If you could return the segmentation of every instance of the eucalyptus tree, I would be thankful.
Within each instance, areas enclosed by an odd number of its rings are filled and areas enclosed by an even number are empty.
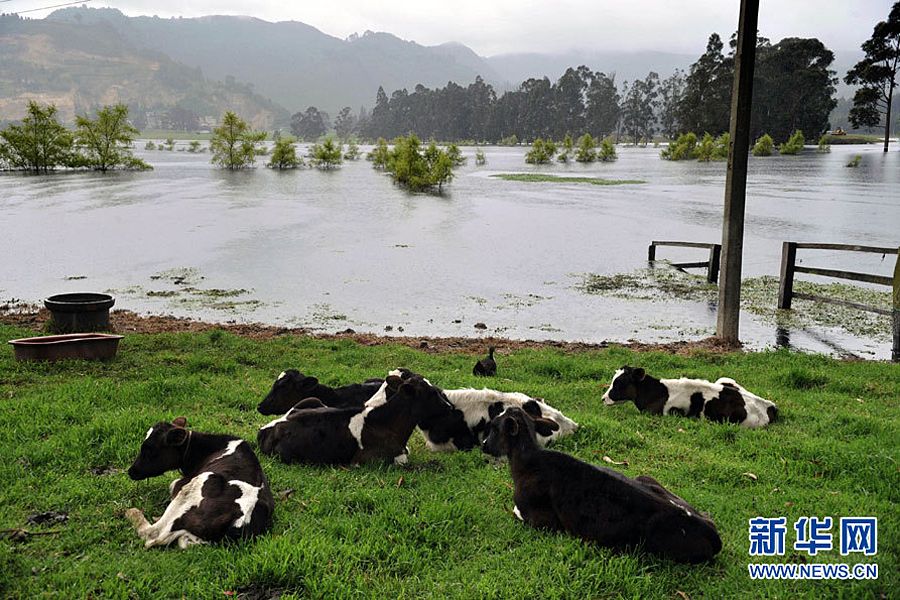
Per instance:
[[[891,127],[891,116],[894,91],[898,84],[896,75],[900,69],[900,2],[895,2],[886,20],[877,23],[870,38],[861,45],[866,56],[854,66],[846,75],[845,82],[862,86],[855,92],[849,118],[854,127],[866,126],[874,127],[884,123],[884,152],[888,152]]]

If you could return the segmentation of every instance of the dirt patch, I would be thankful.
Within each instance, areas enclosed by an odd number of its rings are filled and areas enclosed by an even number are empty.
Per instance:
[[[162,315],[140,315],[130,311],[118,310],[110,312],[110,320],[113,331],[121,334],[138,333],[202,332],[214,330],[223,330],[235,335],[256,339],[268,339],[285,335],[309,336],[319,339],[348,339],[365,346],[375,346],[389,344],[400,344],[430,353],[454,353],[477,354],[486,353],[490,345],[507,350],[554,348],[564,352],[573,353],[597,350],[609,347],[609,342],[592,343],[560,341],[514,340],[491,336],[482,338],[410,336],[384,336],[348,331],[335,334],[314,333],[307,329],[275,326],[260,324],[213,323],[187,318]],[[692,341],[682,341],[655,344],[630,341],[619,345],[637,351],[658,351],[679,354],[690,354],[696,351],[714,352],[719,353],[739,350],[739,346],[726,345],[715,337]],[[0,306],[0,323],[20,327],[38,332],[43,330],[50,316],[49,311],[36,306],[19,304]]]

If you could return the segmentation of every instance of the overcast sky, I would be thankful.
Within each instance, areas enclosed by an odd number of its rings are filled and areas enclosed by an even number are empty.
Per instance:
[[[196,16],[213,14],[250,15],[271,21],[300,20],[340,39],[364,30],[385,31],[428,46],[449,41],[459,41],[484,56],[513,52],[561,53],[570,50],[655,50],[699,54],[710,32],[718,31],[725,40],[737,26],[739,0],[507,0],[347,0],[286,2],[271,0],[240,1],[234,0],[126,0],[114,1],[102,0],[88,4],[95,7],[110,5],[129,15]],[[759,33],[776,41],[786,36],[817,37],[833,50],[855,50],[870,36],[874,23],[887,17],[893,0],[761,0]],[[52,0],[13,0],[0,4],[0,11],[9,12],[55,4]],[[26,16],[41,17],[45,12],[34,12]]]

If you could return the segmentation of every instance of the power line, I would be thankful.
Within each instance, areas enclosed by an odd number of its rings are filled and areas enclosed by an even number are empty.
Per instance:
[[[26,10],[16,11],[10,14],[21,14],[41,11],[46,10],[74,5],[81,4],[91,1],[92,0],[78,0],[80,1],[71,2],[38,8],[30,9]],[[6,2],[11,0],[0,0],[0,2]]]

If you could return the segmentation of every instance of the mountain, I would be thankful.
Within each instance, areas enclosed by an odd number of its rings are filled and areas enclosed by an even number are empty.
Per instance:
[[[128,17],[117,10],[73,7],[54,11],[46,20],[79,26],[106,25],[140,49],[164,53],[175,61],[201,69],[208,76],[223,80],[230,77],[253,84],[254,90],[294,112],[315,106],[334,115],[341,107],[349,105],[355,110],[364,105],[372,107],[378,87],[382,85],[388,94],[399,88],[413,88],[420,83],[428,87],[443,86],[450,80],[464,84],[481,75],[486,81],[498,81],[499,77],[485,60],[464,46],[455,43],[428,47],[385,33],[366,32],[343,40],[326,34],[311,26],[295,21],[273,23],[250,17],[214,16],[187,18]]]
[[[7,15],[0,17],[0,55],[3,59],[0,75],[0,114],[5,121],[23,117],[28,99],[56,104],[63,122],[73,123],[75,115],[89,112],[103,105],[121,102],[129,105],[131,119],[140,127],[164,126],[167,118],[177,113],[194,128],[214,124],[225,110],[234,110],[258,128],[269,129],[277,121],[286,119],[286,111],[235,80],[224,83],[207,80],[201,71],[178,63],[162,53],[136,48],[114,28],[103,22],[75,23],[59,20],[33,20]]]

